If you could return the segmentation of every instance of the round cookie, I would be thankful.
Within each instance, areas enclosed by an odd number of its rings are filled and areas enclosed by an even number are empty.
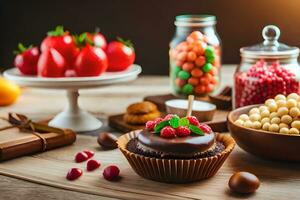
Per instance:
[[[123,120],[129,124],[138,125],[142,125],[146,123],[148,121],[150,121],[160,117],[160,112],[158,111],[154,111],[146,114],[132,114],[126,113],[123,118],[125,119]]]
[[[128,106],[127,109],[127,114],[135,115],[139,115],[146,114],[156,111],[157,113],[157,106],[153,103],[148,101],[144,101],[144,102],[135,103]]]

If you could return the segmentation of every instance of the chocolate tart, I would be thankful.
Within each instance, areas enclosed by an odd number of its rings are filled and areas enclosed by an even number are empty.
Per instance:
[[[220,134],[210,133],[204,136],[199,136],[195,137],[191,136],[182,138],[166,139],[156,136],[144,130],[136,130],[128,133],[120,137],[117,142],[119,148],[126,158],[131,166],[137,174],[145,178],[161,182],[176,183],[184,183],[196,181],[211,177],[218,171],[235,146],[235,142],[229,134]]]

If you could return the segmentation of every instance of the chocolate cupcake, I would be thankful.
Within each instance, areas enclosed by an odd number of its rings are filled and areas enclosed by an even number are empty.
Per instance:
[[[218,170],[234,148],[235,143],[231,136],[226,134],[218,134],[213,132],[209,126],[199,123],[195,117],[191,116],[180,118],[175,115],[168,115],[163,119],[160,118],[146,123],[146,129],[134,131],[121,136],[118,140],[118,146],[129,162],[132,167],[140,176],[153,180],[162,182],[179,183],[190,182],[199,180],[213,176]]]

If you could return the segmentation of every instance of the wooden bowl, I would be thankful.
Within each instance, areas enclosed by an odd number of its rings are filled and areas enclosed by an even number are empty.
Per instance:
[[[212,120],[216,110],[216,105],[203,101],[194,100],[193,105],[192,111],[192,115],[198,118],[199,121],[210,121]],[[173,114],[177,114],[179,117],[183,117],[186,116],[188,104],[188,100],[182,99],[173,99],[165,102],[166,108],[167,113]]]
[[[251,108],[261,106],[259,105],[252,105],[239,108],[230,112],[227,118],[228,126],[232,136],[235,140],[239,147],[248,152],[255,155],[260,156],[264,158],[275,160],[290,161],[300,161],[300,135],[289,135],[277,133],[261,130],[257,130],[240,126],[235,124],[234,121],[242,114],[247,114]]]

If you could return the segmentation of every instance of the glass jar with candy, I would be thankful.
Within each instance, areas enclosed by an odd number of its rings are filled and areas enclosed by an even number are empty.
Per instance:
[[[264,41],[260,44],[248,47],[244,47],[240,49],[241,57],[241,63],[236,70],[234,77],[233,106],[235,108],[253,104],[259,104],[270,98],[274,98],[278,94],[282,94],[287,95],[291,93],[299,93],[300,69],[297,59],[299,54],[299,48],[286,45],[278,42],[280,34],[279,28],[273,25],[269,25],[263,28],[262,34]]]
[[[170,43],[170,49],[169,53],[170,57],[170,76],[172,91],[173,94],[181,96],[192,94],[199,96],[203,96],[214,91],[217,87],[219,82],[220,82],[219,75],[221,64],[221,42],[215,28],[216,20],[215,16],[209,15],[181,15],[176,17],[175,26],[176,24],[176,31],[175,35]]]

